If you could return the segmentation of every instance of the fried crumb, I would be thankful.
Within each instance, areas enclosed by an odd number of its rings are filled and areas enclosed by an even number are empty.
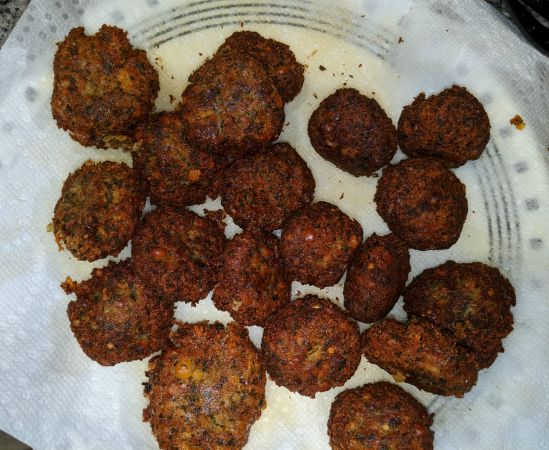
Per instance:
[[[517,130],[523,130],[526,126],[526,124],[521,116],[517,114],[511,119],[510,120],[510,124],[514,125]]]

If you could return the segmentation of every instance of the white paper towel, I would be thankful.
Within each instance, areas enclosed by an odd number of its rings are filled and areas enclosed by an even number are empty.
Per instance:
[[[73,26],[84,25],[91,34],[105,22],[126,28],[135,44],[147,49],[161,76],[161,91],[156,107],[170,109],[169,95],[179,98],[188,76],[228,35],[242,26],[288,43],[307,67],[303,92],[286,108],[288,123],[281,137],[293,144],[311,167],[317,181],[316,198],[333,202],[362,223],[366,235],[388,231],[372,204],[376,178],[354,178],[321,159],[310,146],[306,133],[307,119],[323,97],[345,84],[376,98],[396,123],[402,107],[422,90],[432,94],[454,83],[465,85],[484,102],[492,124],[492,140],[482,158],[455,171],[467,186],[469,213],[460,241],[448,251],[412,252],[412,275],[451,258],[461,261],[480,260],[500,267],[516,286],[515,330],[504,342],[506,350],[489,369],[481,372],[477,386],[461,400],[441,398],[401,385],[435,412],[435,447],[441,449],[549,449],[548,350],[549,239],[546,234],[549,215],[549,127],[549,62],[512,33],[486,4],[475,0],[321,1],[196,0],[192,1],[128,0],[114,2],[105,0],[33,1],[0,53],[0,200],[1,204],[0,331],[0,427],[37,449],[157,449],[148,424],[141,423],[141,409],[146,405],[141,391],[146,361],[125,363],[107,369],[84,356],[70,330],[66,314],[68,299],[58,285],[69,274],[76,279],[87,278],[93,266],[107,264],[104,260],[93,265],[75,260],[67,252],[58,252],[54,239],[45,231],[65,177],[87,159],[128,160],[121,152],[83,148],[56,127],[48,107],[52,89],[52,62],[56,44]],[[247,449],[329,449],[325,427],[331,402],[342,387],[309,399],[267,382],[267,408],[252,429]],[[183,320],[230,320],[228,314],[216,311],[209,299],[194,308],[180,303],[176,316]],[[363,359],[358,370],[345,388],[391,377]],[[320,290],[294,283],[293,293],[322,292],[339,301],[342,297],[341,286]],[[517,113],[528,123],[524,131],[516,131],[508,122]],[[252,340],[259,345],[262,329],[251,327]],[[399,304],[392,315],[404,317]]]

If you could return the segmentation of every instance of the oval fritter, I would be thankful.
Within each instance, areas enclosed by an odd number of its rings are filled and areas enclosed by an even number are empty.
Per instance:
[[[395,154],[397,147],[397,140],[395,127],[385,112],[376,101],[361,94],[356,89],[344,88],[336,91],[321,102],[319,106],[313,113],[308,124],[308,133],[313,147],[321,156],[341,169],[355,176],[369,176],[387,164]]]
[[[150,361],[147,375],[149,379],[144,388],[150,403],[144,411],[144,420],[149,422],[160,448],[164,450],[200,448],[207,449],[241,449],[246,443],[252,426],[266,406],[265,393],[266,376],[259,353],[250,341],[246,329],[230,323],[225,329],[219,322],[212,324],[202,322],[193,324],[179,324],[179,329],[172,333],[170,345],[158,356]]]
[[[88,160],[65,180],[60,197],[55,207],[53,221],[53,229],[56,241],[72,253],[79,260],[93,261],[111,255],[115,256],[123,249],[131,238],[138,223],[145,203],[146,194],[134,170],[124,164],[107,161],[98,163]]]
[[[466,218],[468,207],[465,191],[465,187],[455,175],[436,160],[424,158],[415,158],[402,161],[383,170],[383,174],[378,183],[374,199],[379,215],[385,220],[391,231],[401,238],[412,248],[421,250],[449,248],[458,240]]]
[[[222,191],[222,205],[236,223],[244,227],[255,226],[270,231],[280,228],[285,219],[289,217],[292,212],[310,203],[313,198],[315,187],[315,180],[306,163],[288,143],[277,143],[269,147],[264,151],[236,161],[226,169]]]
[[[146,216],[139,226],[132,241],[132,255],[136,272],[141,276],[146,283],[157,288],[161,293],[173,301],[182,301],[195,303],[204,298],[214,286],[219,266],[220,258],[225,246],[225,238],[222,230],[213,222],[187,210],[176,210],[166,207],[160,207]]]
[[[510,309],[515,303],[515,293],[511,284],[497,269],[478,262],[474,263],[458,263],[449,261],[441,265],[424,271],[409,284],[404,293],[404,309],[408,314],[427,319],[455,337],[459,343],[472,350],[480,367],[484,368],[490,366],[496,358],[498,353],[503,351],[502,340],[513,330],[513,316]]]
[[[353,321],[337,306],[327,299],[323,299],[309,295],[282,306],[266,320],[262,343],[262,351],[267,371],[275,383],[306,396],[314,397],[316,393],[326,391],[334,387],[343,385],[354,373],[360,362],[360,338],[358,325]]]
[[[291,284],[287,278],[279,253],[278,240],[275,236],[256,229],[250,229],[234,237],[227,245],[222,257],[222,265],[213,295],[213,301],[217,308],[228,311],[235,321],[243,325],[263,325],[266,318],[284,304],[290,302],[291,292]]]
[[[281,239],[281,253],[289,274],[291,278],[305,284],[311,284],[321,288],[332,285],[338,282],[345,272],[352,256],[362,241],[362,227],[357,221],[350,218],[334,205],[321,201],[296,211],[284,224]]]
[[[67,313],[69,318],[71,329],[85,354],[102,365],[108,366],[127,361],[142,359],[161,349],[167,344],[173,321],[173,304],[149,289],[137,276],[132,269],[130,259],[119,263],[110,262],[108,266],[94,269],[91,278],[78,283],[69,278],[61,285],[67,294],[75,293],[77,298],[68,304]]]
[[[328,432],[331,448],[335,450],[361,450],[365,448],[375,450],[433,450],[434,433],[431,429],[433,418],[422,404],[411,395],[396,385],[386,382],[377,382],[341,392],[335,399],[331,407],[328,423]]]
[[[272,81],[261,63],[251,56],[237,52],[223,52],[208,60],[189,77],[190,83],[183,93],[180,109],[183,119],[185,134],[194,145],[202,146],[223,156],[236,158],[257,151],[276,139],[282,130],[284,119],[284,104]]]
[[[441,158],[441,162],[448,167],[458,167],[470,160],[478,159],[484,150],[490,138],[490,124],[488,116],[480,102],[463,87],[455,85],[435,95],[426,98],[424,93],[419,94],[410,105],[404,107],[398,123],[398,140],[400,148],[411,157],[432,157]]]
[[[473,353],[464,347],[460,346],[454,338],[445,335],[433,324],[423,320],[411,322],[404,324],[391,319],[386,319],[373,325],[362,336],[362,344],[363,352],[370,362],[379,366],[391,374],[397,382],[405,381],[426,391],[441,395],[461,397],[473,387],[477,379],[478,369]]]
[[[410,257],[408,249],[403,241],[393,234],[378,237],[374,232],[364,243],[356,253],[350,263],[344,288],[344,306],[354,319],[367,323],[378,321],[387,315],[397,301],[401,293],[404,289],[410,268]]]
[[[145,51],[133,48],[128,39],[125,30],[104,24],[97,33],[87,37],[83,27],[74,28],[58,46],[54,61],[54,83],[51,106],[53,116],[60,128],[68,130],[72,138],[83,145],[104,148],[131,147],[132,127],[145,118],[154,109],[154,102],[159,90],[158,74],[148,60]]]

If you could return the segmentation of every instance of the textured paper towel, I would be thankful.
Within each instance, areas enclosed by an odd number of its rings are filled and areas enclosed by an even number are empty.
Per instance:
[[[345,83],[377,99],[396,123],[402,107],[423,89],[430,94],[456,82],[468,86],[485,104],[492,123],[492,141],[481,159],[455,171],[467,186],[469,213],[460,241],[448,251],[412,253],[413,274],[451,258],[461,261],[479,260],[499,266],[518,290],[514,332],[504,342],[506,350],[490,369],[481,372],[477,386],[461,400],[441,398],[401,385],[435,412],[435,447],[442,449],[482,449],[549,448],[548,399],[548,281],[549,153],[548,61],[516,37],[484,3],[472,0],[296,2],[281,0],[276,2],[211,0],[183,1],[34,0],[0,53],[0,227],[2,231],[0,279],[1,312],[0,331],[0,427],[37,449],[156,449],[149,425],[141,422],[145,360],[104,368],[85,357],[71,333],[65,311],[69,299],[58,286],[69,273],[75,279],[87,278],[93,266],[58,250],[46,228],[65,177],[87,159],[128,160],[121,152],[82,148],[56,127],[48,108],[52,89],[52,62],[56,44],[73,26],[84,25],[91,34],[104,22],[127,28],[134,43],[147,49],[161,76],[161,91],[156,107],[170,109],[169,94],[178,98],[189,74],[232,32],[242,26],[289,43],[300,60],[308,65],[305,84],[300,95],[286,108],[288,123],[281,137],[292,143],[312,168],[317,182],[316,198],[331,201],[362,222],[366,235],[388,231],[373,207],[376,178],[353,178],[321,159],[311,148],[305,131],[308,118],[321,99]],[[247,449],[329,449],[326,428],[330,403],[342,387],[309,399],[267,382],[267,408],[252,429]],[[216,311],[209,298],[194,308],[180,303],[176,315],[183,320],[230,320],[228,314]],[[363,359],[358,370],[345,388],[391,377]],[[519,112],[527,123],[525,131],[516,131],[507,121]],[[340,302],[341,285],[320,291]],[[252,340],[259,345],[262,329],[251,327]],[[294,294],[318,291],[294,283]],[[404,317],[399,304],[391,314]]]

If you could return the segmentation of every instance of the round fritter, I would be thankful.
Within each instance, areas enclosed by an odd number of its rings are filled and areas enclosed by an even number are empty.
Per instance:
[[[176,112],[164,112],[152,116],[144,123],[137,128],[135,136],[137,144],[134,148],[133,155],[135,166],[139,171],[148,184],[152,202],[157,205],[166,204],[176,207],[202,203],[211,189],[215,177],[220,175],[218,170],[222,167],[218,158],[207,151],[188,143],[183,133],[182,116]]]
[[[160,207],[146,216],[139,226],[132,241],[132,253],[135,269],[146,283],[157,288],[164,295],[173,301],[182,301],[195,303],[204,298],[214,286],[225,241],[223,230],[207,218],[203,218],[187,210],[176,210],[165,207]]]
[[[129,259],[119,263],[110,262],[108,266],[94,269],[90,279],[77,283],[68,278],[62,285],[67,294],[76,293],[77,300],[69,302],[67,310],[71,328],[85,354],[102,365],[109,366],[120,362],[142,359],[161,349],[167,344],[173,321],[173,304],[157,295],[142,282],[133,271]]]
[[[202,322],[193,324],[180,323],[178,330],[171,334],[171,344],[149,362],[148,382],[145,386],[145,393],[149,400],[149,406],[144,410],[143,419],[149,422],[161,450],[186,449],[240,449],[246,444],[251,427],[266,406],[265,395],[266,378],[260,354],[250,341],[246,329],[230,323],[225,329],[219,322],[212,324]]]
[[[404,289],[410,268],[410,257],[408,249],[403,241],[393,234],[378,236],[373,233],[365,242],[356,253],[352,260],[348,270],[344,288],[344,305],[351,316],[355,319],[366,323],[375,322],[386,316],[395,304]]]
[[[402,150],[411,157],[419,157],[423,156],[441,158],[441,162],[448,167],[459,167],[468,161],[479,158],[486,146],[490,138],[490,124],[489,119],[481,103],[463,87],[455,85],[425,99],[425,93],[418,94],[412,104],[404,107],[398,123],[398,142]]]
[[[159,90],[158,74],[148,60],[145,51],[133,48],[128,40],[126,32],[116,27],[104,25],[95,35],[86,36],[83,27],[74,28],[58,46],[54,61],[54,84],[51,102],[52,114],[59,127],[68,131],[73,139],[85,146],[95,146],[101,148],[129,147],[131,143],[131,130],[133,126],[144,119],[154,108],[154,102]]]
[[[281,239],[281,253],[291,279],[296,280],[302,283],[314,285],[321,288],[332,285],[338,282],[345,272],[352,256],[362,241],[362,228],[360,224],[346,215],[334,205],[321,201],[296,211],[284,224]]]
[[[377,382],[341,392],[335,399],[331,407],[328,423],[328,432],[331,448],[335,450],[362,450],[366,448],[374,450],[433,450],[434,433],[431,429],[433,418],[422,404],[411,395],[396,385],[386,382]]]
[[[63,245],[75,257],[80,260],[94,261],[109,255],[117,255],[132,237],[140,218],[145,202],[146,194],[134,170],[124,164],[107,161],[98,163],[88,160],[65,180],[60,197],[54,209],[53,228],[55,238],[60,247]]]
[[[250,229],[234,237],[227,245],[222,257],[222,268],[218,276],[218,281],[213,294],[213,301],[217,308],[228,311],[235,320],[242,325],[263,325],[266,318],[282,305],[290,301],[291,293],[291,284],[287,278],[279,253],[278,244],[278,239],[272,235],[259,230]]]
[[[387,164],[395,154],[397,147],[397,140],[395,127],[382,108],[376,101],[361,94],[356,89],[346,88],[338,90],[322,101],[309,120],[308,133],[313,147],[321,156],[341,169],[355,176],[369,176]]]
[[[289,102],[298,94],[302,87],[304,80],[304,66],[297,61],[294,54],[288,45],[274,40],[265,38],[256,32],[248,31],[235,32],[227,38],[218,51],[219,53],[227,51],[231,52],[236,51],[250,55],[255,58],[263,64],[284,102]]]
[[[269,231],[280,228],[285,219],[294,211],[310,203],[313,199],[315,187],[315,180],[309,168],[294,149],[288,143],[279,143],[271,145],[267,150],[236,161],[225,170],[224,185],[222,189],[222,205],[236,223],[244,227],[251,226],[256,226]]]
[[[502,340],[513,330],[513,316],[510,309],[515,303],[515,293],[511,284],[497,269],[478,262],[474,263],[459,263],[449,261],[439,266],[426,270],[416,277],[404,291],[404,309],[409,314],[427,319],[455,337],[459,343],[471,349],[475,355],[478,365],[482,368],[490,366],[496,358],[498,353],[503,351]]]
[[[284,119],[284,103],[262,64],[251,56],[237,52],[224,52],[209,60],[192,74],[189,79],[190,83],[183,93],[180,108],[187,137],[195,144],[227,157],[238,157],[255,152],[276,139],[282,130]]]
[[[322,299],[312,295],[308,295],[283,306],[266,320],[262,343],[262,351],[267,371],[275,383],[306,396],[314,397],[316,393],[326,391],[334,387],[343,385],[354,373],[358,366],[361,358],[359,329],[357,324],[353,321],[337,306],[327,299]]]
[[[376,364],[388,372],[399,382],[405,381],[423,390],[445,396],[453,395],[461,397],[473,387],[476,382],[478,370],[473,353],[464,347],[460,346],[454,338],[444,335],[437,326],[429,322],[421,320],[413,321],[406,324],[390,319],[386,319],[376,323],[363,334],[362,339],[363,353],[371,363]]]
[[[379,181],[374,199],[377,205],[377,211],[392,231],[405,241],[412,248],[421,250],[450,248],[458,239],[467,215],[468,208],[465,185],[449,170],[436,160],[424,158],[413,158],[385,168]]]

